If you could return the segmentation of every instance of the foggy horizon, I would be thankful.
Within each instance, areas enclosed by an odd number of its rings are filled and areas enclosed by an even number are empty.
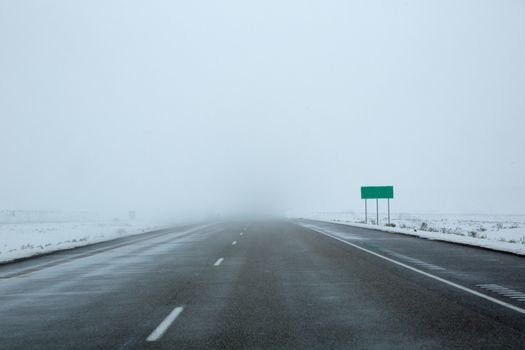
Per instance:
[[[248,1],[26,0],[0,2],[0,160],[0,349],[100,350],[105,349],[452,349],[524,349],[525,334],[525,0],[408,0]]]
[[[525,214],[525,137],[525,3],[518,1],[490,2],[467,1],[389,2],[280,2],[248,3],[236,1],[198,3],[121,1],[78,3],[78,2],[1,2],[0,7],[0,116],[3,128],[0,140],[0,157],[4,160],[0,190],[0,210],[82,210],[104,212],[135,210],[139,213],[189,214],[196,213],[363,211],[359,188],[366,185],[393,185],[396,193],[391,203],[392,212],[433,213]]]

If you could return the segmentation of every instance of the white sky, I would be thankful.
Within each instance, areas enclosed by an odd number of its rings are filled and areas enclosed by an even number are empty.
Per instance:
[[[495,1],[266,1],[5,1],[0,1],[0,160],[0,209],[76,209],[103,210],[120,209],[189,211],[216,211],[249,206],[302,210],[362,210],[359,185],[394,185],[397,191],[392,210],[409,212],[484,213],[525,213],[525,2],[521,0]]]

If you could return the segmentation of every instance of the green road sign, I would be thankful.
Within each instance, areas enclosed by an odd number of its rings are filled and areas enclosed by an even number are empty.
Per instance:
[[[365,187],[361,187],[361,198],[364,199],[368,199],[389,198],[394,198],[393,191],[393,186],[367,186]]]

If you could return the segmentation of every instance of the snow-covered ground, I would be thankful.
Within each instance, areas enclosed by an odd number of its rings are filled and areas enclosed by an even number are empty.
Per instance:
[[[382,230],[414,235],[426,238],[443,240],[460,243],[480,246],[493,249],[508,251],[520,254],[525,254],[525,215],[464,215],[442,214],[411,214],[399,213],[391,214],[391,222],[396,227],[385,227],[386,221],[386,213],[380,213],[380,226]],[[364,213],[344,212],[326,212],[298,216],[307,218],[364,226]],[[376,228],[375,221],[375,212],[369,214],[367,227]]]
[[[154,224],[132,220],[123,220],[102,218],[90,213],[70,213],[46,211],[0,211],[0,262],[6,262],[16,259],[58,250],[71,248],[104,241],[124,236],[142,233],[159,228]]]

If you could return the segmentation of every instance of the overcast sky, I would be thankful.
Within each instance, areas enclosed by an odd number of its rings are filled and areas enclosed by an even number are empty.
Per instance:
[[[525,213],[525,2],[521,0],[494,1],[388,1],[105,1],[4,1],[0,1],[0,209],[148,210],[193,211],[221,211],[252,206],[282,210],[363,210],[358,188],[362,185],[395,185],[394,211],[421,213]]]

